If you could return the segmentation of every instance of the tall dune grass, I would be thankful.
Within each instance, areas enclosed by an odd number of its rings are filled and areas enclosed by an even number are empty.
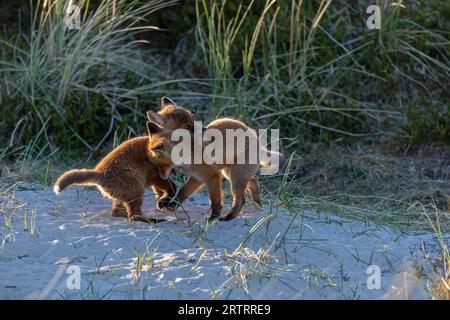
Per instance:
[[[381,30],[368,30],[365,24],[364,9],[371,1],[363,1],[352,7],[344,1],[273,1],[203,0],[181,4],[176,1],[103,0],[95,7],[92,1],[82,1],[81,30],[67,30],[64,23],[65,10],[69,0],[34,1],[29,19],[30,25],[9,38],[0,40],[0,124],[7,134],[0,138],[4,157],[15,154],[18,147],[29,160],[40,146],[52,150],[61,147],[68,151],[77,148],[94,153],[106,143],[119,140],[140,132],[144,113],[159,96],[176,93],[178,97],[198,96],[198,116],[208,120],[221,115],[236,116],[256,126],[281,128],[284,150],[296,150],[307,141],[331,142],[399,136],[408,143],[433,140],[446,143],[450,140],[449,107],[446,103],[450,61],[448,33],[441,22],[429,26],[419,12],[436,12],[445,1],[421,6],[421,2],[380,1],[383,17]],[[160,9],[176,4],[180,10],[176,17],[169,9],[161,15],[170,17],[168,28],[180,31],[179,43],[171,54],[164,45],[143,47],[139,35],[157,28],[149,25],[149,18],[159,14]],[[189,27],[182,18],[184,12],[193,11],[196,18]]]
[[[266,1],[264,7],[260,2],[259,16],[251,18],[249,12],[255,12],[255,2],[250,2],[248,6],[241,5],[231,13],[226,11],[229,0],[202,0],[201,5],[197,5],[197,38],[203,53],[211,82],[214,110],[251,119],[259,125],[269,126],[275,123],[281,128],[286,128],[283,135],[288,138],[284,146],[293,147],[303,144],[304,140],[327,142],[344,137],[360,138],[397,134],[406,138],[423,138],[427,130],[434,139],[444,141],[450,137],[449,126],[445,122],[449,115],[447,107],[435,104],[443,99],[443,81],[449,77],[449,44],[446,31],[426,29],[406,16],[406,10],[416,10],[413,4],[405,7],[402,3],[383,2],[383,27],[380,31],[366,29],[364,16],[359,18],[358,25],[343,17],[348,11],[344,4],[323,0],[314,4],[298,0],[280,2]],[[395,91],[407,87],[417,95],[427,95],[426,105],[433,111],[425,120],[421,114],[427,107],[421,107],[407,98],[400,102]],[[361,12],[366,7],[360,5]]]
[[[26,145],[38,136],[48,145],[71,147],[81,145],[91,151],[95,151],[106,139],[136,131],[136,124],[153,101],[142,100],[161,88],[166,78],[163,67],[155,68],[159,61],[143,53],[138,47],[139,43],[135,36],[141,32],[157,28],[146,25],[144,19],[163,7],[173,5],[176,1],[151,0],[142,5],[134,1],[116,0],[116,1],[104,0],[96,8],[90,7],[90,1],[81,1],[82,21],[79,30],[69,30],[65,24],[65,11],[70,1],[36,1],[31,11],[30,24],[30,32],[22,31],[10,39],[0,41],[1,106],[2,125],[6,133],[11,133],[7,142],[10,148]]]

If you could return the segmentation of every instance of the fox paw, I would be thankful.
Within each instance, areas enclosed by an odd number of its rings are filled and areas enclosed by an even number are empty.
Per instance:
[[[212,223],[220,220],[219,216],[218,216],[213,215],[209,217],[206,219],[209,225],[210,224]]]
[[[161,210],[166,209],[172,211],[176,210],[178,206],[178,202],[174,199],[172,199],[168,197],[163,197],[158,200],[157,205],[158,210]]]
[[[169,197],[162,197],[158,199],[157,204],[157,209],[160,210],[161,210],[167,207],[171,200]]]
[[[227,216],[219,218],[219,221],[229,221],[234,219],[235,218],[237,217],[232,215],[227,215]]]

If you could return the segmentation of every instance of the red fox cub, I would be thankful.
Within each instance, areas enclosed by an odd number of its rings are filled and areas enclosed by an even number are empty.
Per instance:
[[[76,169],[65,172],[57,180],[54,186],[54,193],[59,194],[67,187],[73,184],[80,185],[95,185],[104,196],[112,200],[112,216],[125,216],[129,219],[156,222],[158,220],[144,218],[142,212],[142,206],[145,189],[150,186],[155,193],[158,204],[158,210],[166,202],[176,194],[176,185],[169,179],[164,179],[160,176],[158,168],[148,160],[148,146],[149,140],[147,136],[133,138],[124,142],[112,151],[98,163],[95,169]],[[158,114],[159,120],[164,122],[165,127],[172,130],[193,123],[193,116],[189,111],[177,107],[170,99],[163,97],[161,101],[162,110]],[[153,113],[148,112],[149,119],[153,119]]]
[[[189,178],[178,194],[177,198],[163,204],[164,207],[170,210],[175,210],[177,206],[188,198],[192,194],[205,185],[208,187],[211,209],[211,219],[215,219],[220,217],[222,206],[221,180],[223,176],[230,182],[233,199],[233,204],[230,211],[222,220],[231,220],[238,216],[241,212],[245,203],[245,191],[250,192],[254,201],[257,205],[261,205],[260,193],[260,189],[255,175],[261,165],[266,166],[268,164],[260,162],[259,155],[253,164],[247,163],[238,163],[225,161],[225,157],[230,156],[235,159],[241,154],[245,154],[246,159],[250,157],[250,150],[247,143],[245,146],[237,147],[233,146],[234,150],[222,153],[224,160],[221,165],[216,163],[208,164],[203,161],[199,164],[195,164],[193,152],[191,152],[191,164],[174,164],[171,157],[173,148],[179,143],[171,141],[172,131],[166,129],[153,122],[147,122],[147,127],[149,134],[149,149],[148,153],[150,161],[157,166],[162,177],[167,178],[175,167],[180,167]],[[214,121],[209,124],[206,129],[217,129],[225,138],[227,129],[236,130],[250,131],[248,126],[241,122],[233,119],[223,118]],[[203,152],[207,145],[204,143],[200,146]],[[268,154],[275,153],[262,148],[262,150]],[[224,149],[229,141],[223,140]],[[259,145],[259,140],[254,133],[250,133],[254,135]],[[191,151],[194,147],[192,142]]]
[[[193,132],[194,124],[194,118],[193,113],[189,111],[184,108],[178,106],[170,99],[166,97],[161,97],[161,110],[156,113],[151,111],[147,112],[148,120],[154,122],[158,124],[162,127],[172,130],[179,129],[186,129]]]

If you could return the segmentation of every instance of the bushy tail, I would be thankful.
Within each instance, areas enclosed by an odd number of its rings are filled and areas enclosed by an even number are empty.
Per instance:
[[[75,169],[66,172],[59,177],[56,182],[54,186],[54,192],[59,195],[65,188],[73,184],[86,185],[97,185],[101,183],[101,175],[98,171],[91,169]]]
[[[268,150],[261,146],[260,148],[261,152],[266,153],[266,158],[263,159],[260,159],[260,166],[264,168],[269,169],[276,167],[280,164],[283,159],[283,154],[280,154],[282,153],[276,151],[272,151]],[[278,157],[278,163],[273,163],[269,160],[275,157]],[[267,159],[268,156],[269,159]]]

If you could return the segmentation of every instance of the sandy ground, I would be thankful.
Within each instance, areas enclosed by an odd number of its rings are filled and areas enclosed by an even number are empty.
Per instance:
[[[0,299],[9,299],[260,299],[404,299],[429,298],[425,281],[415,278],[411,260],[412,253],[424,244],[437,241],[430,235],[403,235],[394,230],[365,223],[345,220],[332,215],[319,215],[307,212],[289,212],[283,209],[265,207],[260,212],[248,203],[244,216],[229,222],[215,222],[206,229],[204,219],[208,214],[208,201],[204,194],[198,193],[177,212],[162,215],[172,220],[154,225],[138,222],[128,223],[126,219],[110,217],[110,202],[97,192],[74,187],[57,197],[50,189],[16,191],[3,207],[10,207],[9,215],[13,213],[11,227],[0,221]],[[380,289],[369,289],[367,285],[367,267],[374,264],[381,270]],[[162,217],[154,210],[155,204],[150,193],[146,198],[144,209],[147,215]],[[77,274],[80,270],[80,289],[72,276]],[[24,212],[29,230],[24,231]]]

